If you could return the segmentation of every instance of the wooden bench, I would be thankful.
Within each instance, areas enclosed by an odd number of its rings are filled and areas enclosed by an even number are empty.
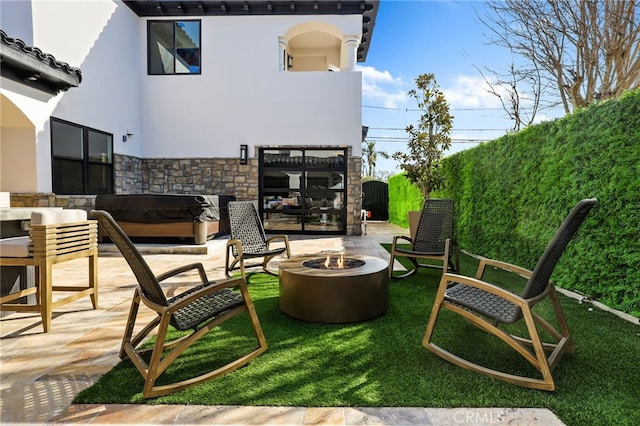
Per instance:
[[[89,296],[95,310],[98,306],[98,226],[96,220],[87,220],[87,214],[84,210],[70,209],[32,212],[29,236],[0,239],[0,266],[35,266],[35,287],[15,291],[0,297],[0,311],[40,312],[43,324],[44,332],[48,332],[51,324],[52,310],[85,296]],[[78,258],[88,258],[89,274],[87,286],[74,286],[52,285],[52,269],[55,264]],[[35,293],[35,304],[16,303],[16,300]],[[52,295],[53,291],[74,293],[54,302]]]

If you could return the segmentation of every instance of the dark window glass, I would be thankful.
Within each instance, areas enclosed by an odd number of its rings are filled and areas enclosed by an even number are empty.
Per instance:
[[[83,165],[81,161],[67,160],[65,159],[53,158],[53,189],[54,193],[63,194],[83,194],[83,174],[82,169]]]
[[[54,192],[60,194],[97,194],[113,192],[113,136],[97,130],[52,118],[51,125],[52,165],[52,184]]]
[[[83,132],[81,127],[73,126],[63,122],[56,121],[52,121],[52,141],[55,136],[56,143],[52,144],[52,153],[54,157],[59,157],[71,159],[82,160],[83,156]]]
[[[264,227],[267,232],[318,233],[344,234],[346,230],[346,204],[345,199],[346,149],[315,149],[297,148],[295,149],[263,149],[260,153],[260,206]]]
[[[112,180],[112,167],[109,165],[102,165],[90,164],[88,168],[88,185],[87,192],[91,194],[99,194],[110,193],[110,183]]]
[[[152,75],[181,74],[201,74],[201,42],[200,21],[172,21],[148,21],[148,73]]]
[[[88,145],[89,159],[91,162],[108,163],[108,164],[112,163],[112,136],[104,133],[89,130],[87,131],[88,139]]]

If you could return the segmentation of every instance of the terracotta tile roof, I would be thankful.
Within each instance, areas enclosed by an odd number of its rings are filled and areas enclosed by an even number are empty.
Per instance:
[[[60,92],[79,85],[82,79],[81,70],[57,59],[52,55],[43,52],[36,47],[29,46],[21,39],[9,37],[4,31],[0,29],[0,57],[2,64],[0,68],[2,77],[8,78],[18,82],[55,95]]]

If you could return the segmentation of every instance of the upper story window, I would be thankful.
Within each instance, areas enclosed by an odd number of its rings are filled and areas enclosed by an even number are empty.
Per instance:
[[[113,135],[76,124],[52,118],[51,123],[52,179],[53,192],[59,194],[76,195],[113,193]]]
[[[161,21],[148,21],[148,75],[201,74],[201,20],[187,20],[183,21],[163,20]]]

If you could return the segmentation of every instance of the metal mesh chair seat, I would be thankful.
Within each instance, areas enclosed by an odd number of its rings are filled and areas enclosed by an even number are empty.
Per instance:
[[[266,267],[270,260],[279,255],[284,254],[289,258],[290,252],[288,237],[284,235],[275,235],[267,238],[260,218],[254,203],[250,201],[233,201],[228,203],[228,209],[230,221],[230,231],[231,237],[226,245],[225,268],[225,274],[227,278],[231,278],[231,272],[240,268],[241,276],[245,277],[245,267],[258,266],[245,264],[246,259],[263,258],[261,265],[264,271],[270,274],[276,275]],[[283,245],[276,247],[271,245],[278,240]]]
[[[205,295],[201,297],[184,307],[179,309],[172,314],[171,323],[176,329],[181,330],[197,329],[200,324],[222,313],[230,310],[235,307],[243,305],[244,301],[241,294],[229,289],[222,289],[214,293]],[[211,282],[184,292],[179,295],[169,299],[169,304],[173,304],[182,300],[194,293],[200,291],[203,287],[210,286]]]
[[[165,395],[175,392],[232,371],[247,364],[266,350],[267,346],[254,306],[248,291],[244,277],[224,280],[217,282],[209,281],[202,263],[193,263],[178,267],[156,276],[128,237],[108,212],[95,210],[91,213],[98,221],[100,227],[116,246],[129,265],[139,284],[134,293],[120,351],[120,359],[129,358],[144,378],[143,397],[150,398]],[[207,333],[224,322],[242,313],[247,313],[257,342],[257,346],[238,358],[229,362],[223,366],[194,377],[164,385],[157,385],[157,380],[176,358]],[[174,278],[196,270],[201,282],[169,299],[168,300],[160,283],[169,278]],[[158,314],[150,322],[134,335],[140,302]],[[194,330],[189,334],[172,341],[167,341],[167,333],[170,325],[181,331]],[[140,344],[157,328],[156,340],[152,348],[140,348]],[[148,365],[142,355],[151,352]],[[188,285],[192,284],[193,277],[188,277]]]
[[[451,273],[443,273],[423,341],[423,346],[440,357],[458,366],[511,383],[530,388],[552,391],[556,388],[552,373],[563,354],[573,352],[573,342],[553,284],[550,279],[553,271],[562,254],[592,208],[596,203],[597,199],[584,199],[574,207],[560,226],[532,271],[504,262],[483,258],[480,262],[474,278]],[[537,370],[541,377],[534,377],[512,374],[475,363],[448,351],[434,343],[434,333],[442,308],[460,315],[470,323],[501,340],[513,349]],[[497,268],[528,279],[520,295],[485,281],[484,274],[488,267]],[[548,299],[551,303],[556,321],[553,325],[533,310],[538,303]],[[520,336],[499,327],[503,324],[509,324],[524,321],[527,334]],[[552,341],[544,343],[538,329],[543,329]],[[473,337],[465,334],[461,339],[468,339]]]
[[[268,256],[276,256],[285,252],[286,252],[286,247],[282,247],[273,249],[262,250],[264,251],[248,252],[244,251],[242,256],[246,259],[253,258],[258,258]]]
[[[462,284],[458,284],[447,288],[445,295],[445,300],[458,305],[474,310],[502,323],[512,323],[518,320],[521,315],[521,310],[514,304],[499,296],[477,288]]]
[[[453,237],[454,228],[453,223],[454,203],[452,199],[428,199],[424,204],[414,237],[394,236],[389,265],[389,278],[403,278],[412,275],[421,267],[429,267],[442,268],[443,272],[459,270],[459,250]],[[403,257],[411,261],[412,267],[404,274],[394,275],[394,265],[396,257]],[[442,262],[442,266],[418,261],[420,259],[434,260]],[[408,248],[401,245],[409,243]]]

